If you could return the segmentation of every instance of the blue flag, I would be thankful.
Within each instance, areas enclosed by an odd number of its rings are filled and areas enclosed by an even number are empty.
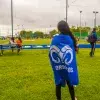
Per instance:
[[[72,40],[70,36],[69,35],[65,35],[61,34],[56,36],[55,36],[52,41],[50,48],[49,56],[52,68],[54,73],[55,83],[57,85],[62,84],[60,85],[64,86],[66,85],[66,81],[70,83],[70,85],[78,85],[79,82],[78,77],[78,73],[76,59],[76,55],[74,45]]]

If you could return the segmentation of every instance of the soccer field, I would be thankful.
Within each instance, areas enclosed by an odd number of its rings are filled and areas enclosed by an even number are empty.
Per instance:
[[[19,56],[18,54],[17,56],[16,52],[12,54],[11,51],[5,51],[3,56],[0,56],[0,100],[56,100],[55,93],[55,87],[53,77],[53,73],[49,62],[48,55],[48,50],[22,50]],[[79,55],[78,53],[77,55],[77,59],[79,71],[80,84],[76,88],[76,93],[78,100],[100,100],[100,51],[98,48],[96,51],[95,57],[91,58],[89,56],[89,49],[80,49]],[[63,93],[62,94],[62,100],[70,100],[70,96],[68,92],[68,88],[66,87],[67,88],[62,88]]]
[[[24,44],[26,45],[30,44],[28,45],[35,44],[39,45],[42,44],[50,44],[51,40],[52,39],[35,39],[29,40],[31,39],[27,40],[23,39],[22,42],[23,40],[23,46]],[[9,40],[0,40],[0,44],[9,44]]]
[[[30,44],[28,45],[33,44],[39,45],[44,44],[50,44],[51,40],[52,39],[34,39],[32,40],[23,40],[23,45],[26,44],[24,45],[28,44],[26,45]],[[88,42],[84,39],[82,39],[77,43],[82,44],[87,44]],[[9,42],[9,40],[0,40],[0,44],[8,44]]]

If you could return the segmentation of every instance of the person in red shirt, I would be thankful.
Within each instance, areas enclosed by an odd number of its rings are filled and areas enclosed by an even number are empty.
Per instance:
[[[20,51],[22,47],[22,40],[20,36],[16,42],[17,46],[18,49],[17,52],[19,54]]]

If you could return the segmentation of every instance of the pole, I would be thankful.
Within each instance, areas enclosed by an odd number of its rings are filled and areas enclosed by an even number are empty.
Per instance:
[[[95,28],[97,25],[97,16],[96,16],[98,12],[96,12],[95,15]]]
[[[85,26],[86,28],[87,24],[85,21]]]
[[[93,14],[95,14],[94,23],[94,27],[96,27],[96,12]]]
[[[81,22],[81,15],[82,11],[80,11],[80,39],[81,37],[81,25],[82,27]]]
[[[96,27],[96,12],[95,14],[94,23],[94,27]]]
[[[68,0],[66,0],[66,22],[68,22]]]
[[[94,11],[92,12],[95,14],[94,25],[95,29],[97,24],[96,21],[97,23],[96,15],[100,12]]]
[[[11,21],[12,33],[12,38],[13,36],[13,0],[11,0]]]

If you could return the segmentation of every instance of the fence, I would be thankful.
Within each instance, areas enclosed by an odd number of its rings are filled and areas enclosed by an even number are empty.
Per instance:
[[[23,45],[22,48],[23,49],[29,50],[30,49],[49,49],[50,47],[50,45]],[[0,49],[3,50],[7,50],[11,49],[10,45],[0,45]],[[91,48],[90,44],[79,44],[79,48]],[[98,44],[94,47],[99,48],[100,48],[100,45]]]
[[[84,38],[88,36],[88,32],[82,32],[81,34],[81,38]],[[74,32],[74,36],[76,37],[80,37],[80,33],[78,32]]]

